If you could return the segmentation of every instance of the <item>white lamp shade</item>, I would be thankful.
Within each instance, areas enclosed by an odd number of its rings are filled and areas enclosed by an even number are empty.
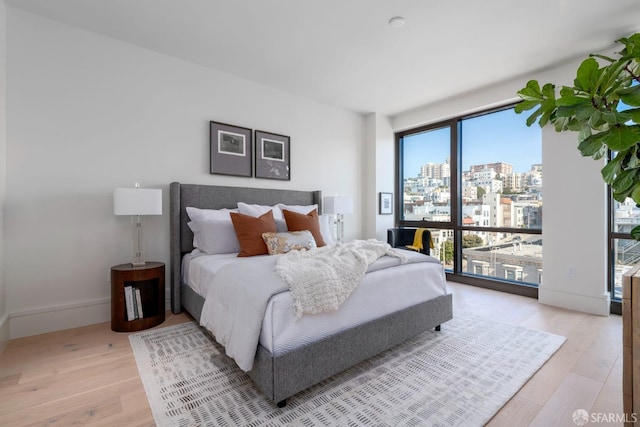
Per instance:
[[[114,215],[162,215],[162,189],[134,188],[116,188],[114,191]]]
[[[323,213],[330,214],[349,214],[353,212],[353,201],[351,197],[341,196],[327,196],[323,198]]]

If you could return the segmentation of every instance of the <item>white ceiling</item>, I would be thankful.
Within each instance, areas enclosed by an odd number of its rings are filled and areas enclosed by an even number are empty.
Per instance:
[[[391,116],[451,96],[559,64],[568,59],[609,48],[616,39],[640,30],[640,0],[630,0],[343,0],[5,0],[7,6],[24,10],[299,95],[362,113],[375,112]],[[388,19],[399,15],[407,19],[402,28],[389,28]]]

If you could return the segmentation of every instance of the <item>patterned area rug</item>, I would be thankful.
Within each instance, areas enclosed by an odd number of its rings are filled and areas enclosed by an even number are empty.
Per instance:
[[[564,337],[503,323],[464,313],[456,313],[454,319],[443,324],[441,332],[428,331],[290,398],[286,407],[281,409],[267,399],[253,384],[250,378],[222,353],[209,335],[193,322],[129,335],[140,374],[157,426],[346,426],[482,426],[507,402],[565,341]]]

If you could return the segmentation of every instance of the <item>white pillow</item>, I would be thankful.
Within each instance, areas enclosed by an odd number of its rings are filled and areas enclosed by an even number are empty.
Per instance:
[[[318,204],[308,205],[291,205],[280,204],[276,205],[281,211],[286,209],[286,210],[297,213],[303,214],[305,215],[318,208]]]
[[[208,254],[215,254],[236,253],[240,252],[240,246],[233,224],[231,220],[196,220],[191,221],[187,224],[194,234],[194,240],[193,245],[198,249]]]
[[[288,230],[286,222],[284,219],[277,219],[278,220],[275,220],[277,232],[287,232]]]
[[[231,220],[230,216],[230,212],[238,212],[238,209],[229,209],[225,208],[216,210],[212,209],[203,209],[192,207],[186,207],[186,211],[191,221],[200,220]]]
[[[273,212],[274,220],[283,219],[282,212],[278,206],[279,205],[269,206],[243,203],[242,201],[237,203],[239,213],[255,217],[259,217],[271,209]]]
[[[324,241],[328,246],[335,243],[333,239],[332,233],[333,225],[332,219],[330,215],[319,215],[318,219],[319,223],[320,232]]]

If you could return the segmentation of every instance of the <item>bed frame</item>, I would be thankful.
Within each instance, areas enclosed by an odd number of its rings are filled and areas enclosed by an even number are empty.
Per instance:
[[[452,296],[447,294],[371,321],[281,355],[275,356],[259,344],[253,369],[248,374],[265,395],[281,407],[286,404],[286,399],[297,393],[404,341],[428,329],[436,328],[452,318]],[[171,304],[173,313],[180,313],[184,307],[199,322],[204,299],[181,282],[181,260],[183,255],[193,250],[193,235],[187,224],[189,219],[186,213],[186,206],[211,209],[236,208],[238,200],[250,204],[273,205],[279,203],[294,205],[318,204],[318,213],[322,212],[321,191],[303,191],[213,186],[172,182],[170,186],[170,248]]]

